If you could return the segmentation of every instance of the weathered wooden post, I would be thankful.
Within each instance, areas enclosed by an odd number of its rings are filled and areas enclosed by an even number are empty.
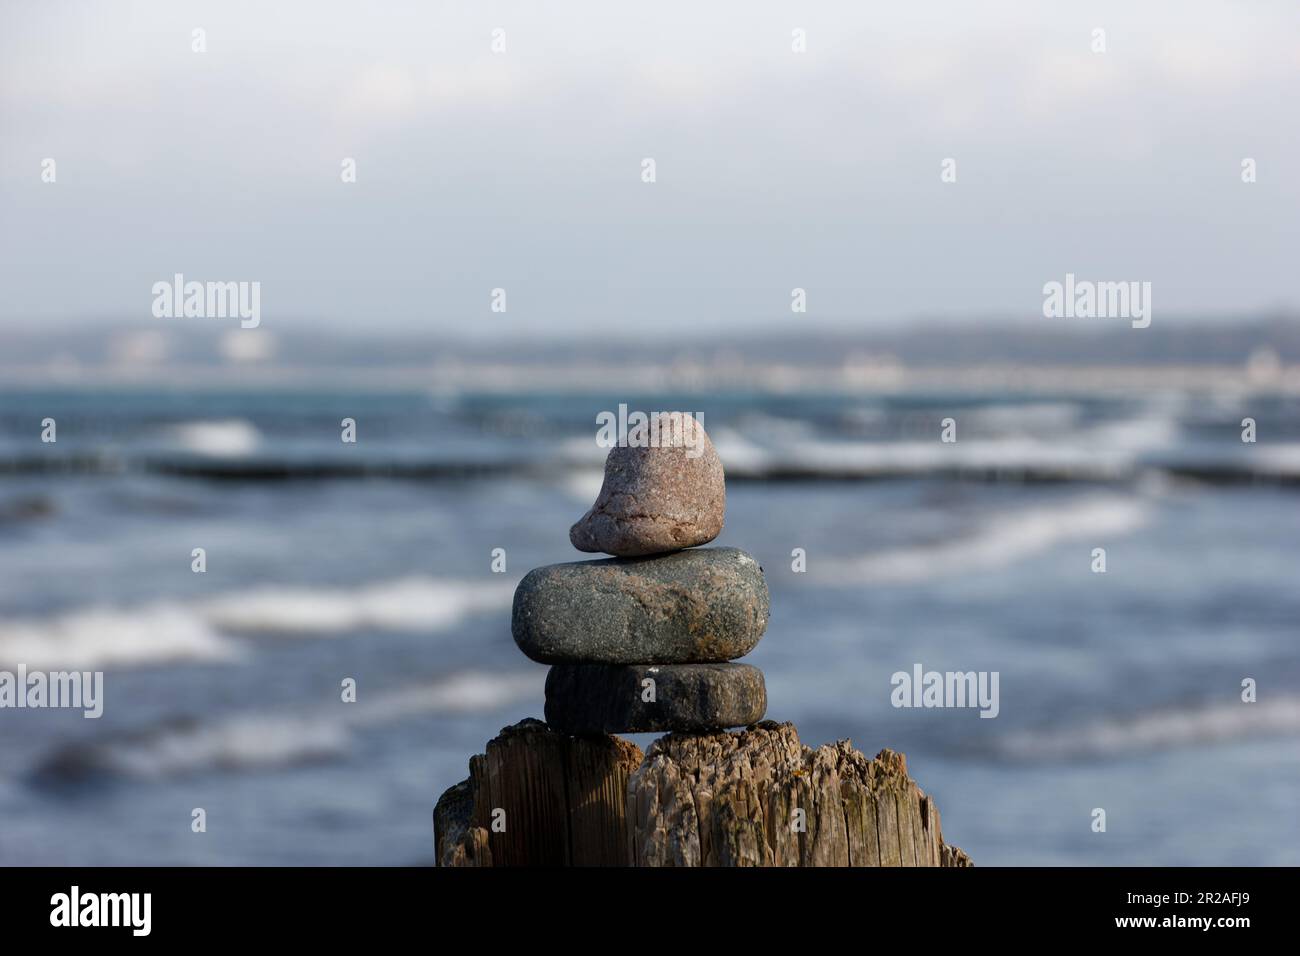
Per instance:
[[[634,744],[614,737],[574,738],[550,730],[543,722],[529,719],[506,728],[486,746],[486,753],[470,758],[470,777],[443,793],[434,810],[435,842],[440,866],[567,865],[624,865],[627,861],[625,800],[628,776],[641,763],[642,753]]]
[[[904,756],[887,750],[870,760],[844,741],[813,750],[801,744],[793,725],[766,721],[739,732],[671,734],[656,740],[644,756],[636,746],[615,736],[570,737],[534,719],[505,728],[470,764],[470,778],[445,791],[433,811],[437,860],[442,866],[583,865],[706,866],[971,866],[964,851],[944,843],[937,806],[908,776]]]

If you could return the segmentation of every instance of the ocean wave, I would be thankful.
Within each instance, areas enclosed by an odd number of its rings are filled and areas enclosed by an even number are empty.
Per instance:
[[[1173,446],[1181,436],[1181,427],[1176,419],[1167,414],[1152,414],[1098,424],[1079,432],[1080,443],[1095,450],[1110,449],[1119,452],[1147,452],[1167,449]]]
[[[365,629],[393,631],[442,631],[476,614],[508,607],[514,590],[508,582],[470,582],[414,577],[348,589],[310,588],[264,588],[190,602],[156,602],[131,608],[89,607],[47,618],[0,622],[0,662],[39,668],[77,668],[126,667],[177,661],[223,661],[241,658],[245,647],[233,638],[257,634],[284,636],[329,636]]]
[[[1168,448],[1178,436],[1178,424],[1166,418],[1141,418],[1045,437],[1026,434],[973,438],[944,443],[937,439],[864,442],[796,441],[766,450],[762,456],[750,454],[740,456],[740,469],[773,476],[846,477],[952,475],[1006,479],[1097,480],[1104,481],[1132,478],[1150,453]]]
[[[734,428],[720,427],[713,430],[710,436],[716,451],[723,462],[727,478],[764,477],[772,471],[773,467],[789,457],[781,452],[757,444],[740,431]]]
[[[713,441],[726,465],[728,479],[781,480],[851,479],[940,476],[958,476],[968,480],[1071,481],[1129,481],[1146,468],[1159,467],[1150,457],[1172,447],[1180,436],[1180,425],[1168,415],[1154,414],[1082,428],[1073,428],[1079,409],[1067,403],[1043,403],[1038,405],[977,409],[963,414],[958,427],[992,430],[994,434],[941,443],[937,432],[932,438],[883,441],[846,441],[783,435],[761,444],[734,429],[720,428]]]
[[[539,701],[543,698],[545,672],[541,668],[532,672],[502,674],[473,671],[462,672],[431,683],[393,690],[357,704],[351,718],[352,723],[359,726],[388,723],[423,714],[453,714],[457,715],[493,712],[514,703],[532,698]]]
[[[281,717],[236,717],[210,726],[188,721],[115,739],[67,745],[39,764],[31,775],[36,782],[49,784],[70,783],[94,776],[115,776],[151,780],[215,770],[250,770],[260,768],[290,766],[342,756],[350,746],[347,728],[343,723]]]
[[[179,423],[167,427],[165,433],[170,442],[180,449],[200,455],[215,457],[238,457],[248,455],[256,451],[262,442],[262,434],[251,422],[241,419],[203,420]]]
[[[1300,475],[1300,443],[1287,442],[1275,444],[1259,448],[1257,454],[1253,457],[1257,459],[1254,463],[1257,470],[1265,475]]]
[[[472,671],[455,674],[441,680],[384,692],[369,700],[363,687],[356,703],[341,703],[312,714],[243,714],[206,723],[192,720],[174,721],[121,737],[66,745],[38,764],[29,776],[40,784],[65,784],[102,776],[154,780],[212,772],[269,770],[340,759],[350,753],[356,730],[432,714],[491,713],[528,698],[541,699],[544,680],[543,673],[492,674]]]
[[[1084,404],[1056,401],[970,406],[957,410],[958,441],[940,442],[936,406],[888,411],[872,406],[846,409],[843,423],[869,425],[874,433],[891,421],[920,422],[926,430],[872,440],[853,439],[808,420],[753,410],[709,428],[731,482],[799,482],[941,477],[966,481],[1134,483],[1150,472],[1224,485],[1261,481],[1285,486],[1300,486],[1300,445],[1209,443],[1185,436],[1188,409],[1180,398],[1150,402],[1126,418],[1086,419]],[[544,431],[532,441],[505,441],[500,434],[486,433],[451,442],[414,443],[375,440],[347,449],[323,436],[295,431],[293,440],[269,442],[249,419],[233,417],[169,424],[103,448],[33,452],[27,443],[0,448],[0,472],[61,474],[139,472],[180,478],[255,483],[265,482],[382,479],[436,483],[477,479],[533,478],[586,489],[606,458],[590,430],[580,434]]]
[[[1154,711],[1123,718],[1111,718],[1076,727],[1018,732],[1001,740],[996,746],[998,755],[1012,760],[1060,760],[1084,757],[1106,757],[1146,751],[1163,750],[1261,736],[1300,734],[1300,697],[1280,696],[1250,704],[1238,702]]]
[[[1041,401],[979,406],[965,411],[961,415],[964,422],[973,424],[980,429],[995,432],[1023,433],[1027,429],[1040,431],[1051,429],[1061,432],[1073,429],[1085,409],[1079,403],[1064,401]]]
[[[239,657],[241,649],[190,607],[173,602],[158,602],[129,609],[98,607],[81,609],[49,618],[0,621],[0,663],[8,665],[25,664],[30,668],[97,669],[112,666],[130,666],[181,661],[228,660]]]
[[[817,574],[819,584],[904,583],[1010,565],[1073,539],[1097,540],[1099,536],[1113,536],[1129,533],[1145,525],[1150,517],[1151,504],[1142,500],[1090,495],[1053,507],[1042,506],[1006,511],[987,521],[973,533],[934,545],[899,547],[859,557],[836,558]]]
[[[1078,478],[1115,476],[1126,471],[1133,463],[1130,455],[1116,452],[1093,454],[1080,447],[1065,443],[1057,445],[1029,437],[1009,437],[944,443],[935,440],[856,444],[840,443],[808,443],[786,449],[769,463],[778,471],[850,476],[939,474],[962,472],[993,471],[1008,475],[1016,473],[1044,473],[1066,475]]]
[[[510,605],[514,587],[506,582],[443,581],[429,578],[413,577],[346,590],[315,588],[264,588],[212,599],[199,606],[203,616],[221,630],[233,633],[257,633],[322,635],[349,632],[364,628],[392,631],[444,630],[471,615]]]
[[[1037,432],[975,436],[959,431],[959,441],[946,443],[934,438],[861,441],[811,437],[794,428],[759,434],[719,424],[711,435],[731,482],[795,482],[935,478],[1014,483],[1132,483],[1153,472],[1218,485],[1263,482],[1285,486],[1300,486],[1300,446],[1285,444],[1243,451],[1239,445],[1197,448],[1180,446],[1181,426],[1170,417],[1152,415],[1080,428],[1036,426]],[[236,422],[189,425],[180,444],[116,449],[111,453],[0,456],[0,473],[96,474],[138,471],[178,478],[249,483],[372,479],[432,482],[525,478],[559,482],[563,489],[586,487],[600,471],[606,452],[589,437],[561,440],[543,448],[460,447],[429,455],[374,444],[345,454],[332,445],[300,444],[291,451],[267,447]],[[1057,413],[1050,405],[1036,414],[1045,419]],[[979,418],[959,422],[973,428]]]

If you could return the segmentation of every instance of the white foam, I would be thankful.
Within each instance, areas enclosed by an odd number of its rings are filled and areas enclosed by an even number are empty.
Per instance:
[[[496,674],[477,672],[463,672],[429,684],[405,688],[383,694],[368,702],[360,701],[351,716],[353,723],[364,725],[390,722],[408,717],[431,713],[465,714],[491,712],[525,699],[541,699],[544,693],[545,671],[540,669],[532,673]]]
[[[760,473],[773,463],[774,457],[768,450],[751,441],[735,429],[727,427],[718,427],[711,432],[711,440],[718,455],[724,464],[724,470],[734,470],[738,473]]]
[[[241,656],[242,646],[232,638],[238,635],[329,636],[364,629],[399,631],[444,631],[475,614],[508,607],[514,590],[507,581],[471,582],[414,577],[355,588],[264,588],[190,603],[158,602],[129,608],[90,607],[47,618],[0,622],[0,663],[23,663],[30,667],[90,668],[139,665],[175,661],[231,660]]]
[[[1275,476],[1300,476],[1300,443],[1279,443],[1252,449],[1259,472]]]
[[[0,662],[15,665],[21,662],[31,668],[60,668],[93,669],[111,666],[128,666],[171,661],[225,660],[237,657],[240,649],[191,609],[176,603],[154,603],[131,609],[92,607],[49,618],[0,622]]]
[[[1169,448],[1177,442],[1180,436],[1181,428],[1176,419],[1168,414],[1153,414],[1099,425],[1080,432],[1080,440],[1095,450],[1107,448],[1128,453],[1147,452]]]
[[[514,587],[506,582],[443,581],[425,577],[413,577],[351,589],[293,588],[277,587],[224,596],[202,604],[202,613],[220,629],[233,632],[327,635],[367,628],[396,631],[444,630],[473,614],[509,606]]]
[[[168,428],[168,436],[178,447],[194,453],[214,457],[238,457],[252,453],[260,446],[262,439],[261,433],[252,423],[241,419],[198,421],[177,424]]]
[[[761,474],[773,468],[788,468],[798,472],[859,475],[922,474],[959,470],[1013,473],[1020,471],[1050,471],[1077,478],[1117,478],[1130,473],[1141,456],[1174,444],[1180,427],[1170,416],[1155,414],[1071,431],[1072,405],[1046,404],[1025,409],[981,410],[968,416],[973,421],[1007,430],[1019,421],[1022,433],[979,438],[962,437],[963,421],[970,428],[966,416],[959,420],[957,442],[941,442],[937,431],[933,438],[879,442],[810,440],[782,440],[761,448],[736,433],[721,429],[714,442],[729,471],[739,474]],[[1022,431],[1030,425],[1052,433],[1044,438]]]
[[[603,474],[600,470],[589,470],[573,471],[566,474],[562,481],[561,488],[575,501],[581,503],[588,508],[595,501],[603,485]]]
[[[1122,719],[1103,720],[1077,727],[1045,731],[1027,731],[1007,736],[998,747],[1003,756],[1022,760],[1065,759],[1083,756],[1109,756],[1133,752],[1199,745],[1256,736],[1300,733],[1300,697],[1279,696],[1249,704],[1238,702],[1192,708],[1160,710]]]
[[[1008,472],[1048,469],[1071,475],[1105,477],[1121,474],[1133,464],[1133,454],[1116,448],[1092,448],[1072,442],[1053,443],[1022,436],[946,443],[935,440],[864,443],[807,442],[788,445],[768,456],[766,464],[788,463],[801,471],[871,475],[876,474],[919,474],[963,469]]]
[[[349,747],[348,731],[342,723],[292,718],[243,716],[210,725],[163,731],[138,739],[107,742],[96,746],[92,752],[93,767],[130,777],[154,779],[208,770],[249,769],[280,766],[343,755]]]
[[[896,548],[855,558],[837,558],[818,571],[818,580],[833,583],[899,583],[922,580],[1010,565],[1042,552],[1062,542],[1082,538],[1097,540],[1099,536],[1114,536],[1132,532],[1147,523],[1149,505],[1141,501],[1089,494],[1055,507],[1040,506],[1006,511],[986,521],[976,532],[937,545]]]
[[[154,779],[219,770],[249,770],[270,769],[346,756],[352,745],[354,730],[429,714],[490,713],[525,699],[542,697],[544,673],[498,675],[478,672],[465,672],[437,681],[378,694],[368,700],[363,688],[356,703],[334,705],[311,715],[291,714],[246,714],[194,726],[164,728],[151,733],[98,743],[77,758],[89,769],[145,779]]]

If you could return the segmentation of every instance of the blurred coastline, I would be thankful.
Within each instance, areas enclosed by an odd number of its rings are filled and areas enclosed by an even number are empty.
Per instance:
[[[1242,389],[1300,391],[1300,316],[1282,315],[1240,319],[1168,318],[1153,330],[1131,330],[1125,320],[922,321],[856,329],[835,325],[725,336],[620,334],[616,326],[607,339],[540,331],[537,337],[480,335],[459,340],[415,333],[303,324],[245,330],[229,320],[182,319],[47,328],[10,323],[0,334],[0,387],[167,385],[264,388],[327,386],[388,390],[426,388],[436,392],[600,391],[615,388],[665,391],[860,392],[909,390],[1124,391]]]

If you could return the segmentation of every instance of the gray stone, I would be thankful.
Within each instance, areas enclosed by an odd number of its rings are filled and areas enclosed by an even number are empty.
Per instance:
[[[753,724],[762,719],[766,708],[766,692],[762,672],[752,665],[728,663],[668,665],[621,665],[567,664],[552,666],[547,678],[545,716],[549,726],[574,735],[652,732],[679,732],[694,733]],[[646,701],[647,680],[653,680],[654,701]]]
[[[531,570],[515,591],[512,615],[512,634],[523,654],[542,663],[602,663],[606,664],[720,662],[744,656],[758,643],[768,623],[769,594],[760,566],[751,556],[733,547],[689,550],[652,558],[599,560],[551,565]]]
[[[658,415],[658,444],[653,447],[614,446],[607,457],[602,488],[593,507],[570,529],[572,546],[583,552],[602,552],[619,556],[641,556],[701,545],[715,539],[723,527],[725,511],[725,486],[723,466],[702,426],[689,414],[675,412]]]

